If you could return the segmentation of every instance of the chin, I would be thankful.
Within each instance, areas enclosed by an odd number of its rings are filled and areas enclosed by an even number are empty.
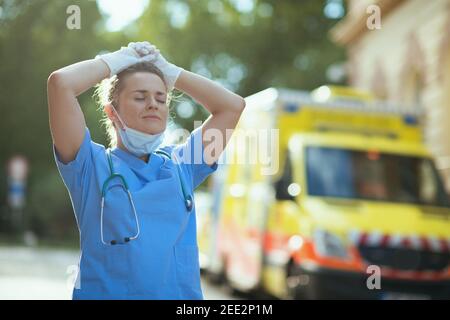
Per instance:
[[[144,121],[143,123],[141,122],[140,128],[141,131],[146,133],[149,134],[158,134],[162,132],[166,129],[166,127],[160,120],[156,121],[154,120],[150,120],[152,121]]]
[[[146,132],[148,134],[154,135],[162,133],[165,129],[166,128],[162,128],[161,127],[157,128],[148,128],[143,132]]]

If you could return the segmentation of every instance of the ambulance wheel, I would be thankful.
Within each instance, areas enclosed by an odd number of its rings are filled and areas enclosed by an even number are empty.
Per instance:
[[[299,271],[295,266],[293,261],[290,261],[287,266],[286,279],[286,284],[287,300],[303,300],[308,299],[307,290],[308,288],[300,285],[301,275]]]
[[[207,278],[209,282],[215,285],[221,285],[225,283],[225,276],[223,272],[223,270],[219,271],[221,272],[212,272],[208,271],[207,274]]]

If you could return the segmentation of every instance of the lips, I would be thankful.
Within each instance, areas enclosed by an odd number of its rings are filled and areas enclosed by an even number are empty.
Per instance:
[[[143,119],[150,119],[161,120],[161,118],[155,115],[146,115],[148,116],[143,116]]]

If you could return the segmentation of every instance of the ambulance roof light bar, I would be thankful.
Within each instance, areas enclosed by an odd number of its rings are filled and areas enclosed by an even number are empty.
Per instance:
[[[329,88],[326,85],[317,89],[311,94],[305,91],[300,91],[288,89],[277,89],[278,94],[277,97],[283,102],[285,111],[294,112],[298,110],[301,105],[307,105],[310,107],[318,107],[329,108],[337,110],[339,109],[360,111],[367,112],[383,113],[400,115],[419,116],[423,114],[423,112],[419,106],[406,107],[406,106],[389,102],[372,99],[362,100],[357,98],[347,97],[333,97],[331,100]]]

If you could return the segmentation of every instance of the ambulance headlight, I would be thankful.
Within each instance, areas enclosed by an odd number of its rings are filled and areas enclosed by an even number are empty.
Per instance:
[[[346,247],[341,238],[327,231],[321,230],[316,230],[313,236],[314,246],[317,253],[322,256],[329,257],[348,258],[348,252]]]

